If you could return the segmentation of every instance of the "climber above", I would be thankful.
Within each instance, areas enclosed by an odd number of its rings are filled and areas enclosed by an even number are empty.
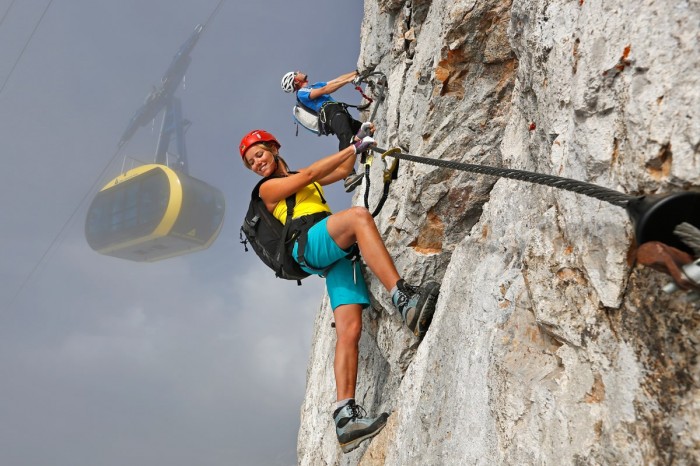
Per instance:
[[[369,212],[364,207],[355,207],[332,214],[323,196],[323,186],[339,181],[348,175],[353,168],[356,156],[375,144],[369,130],[365,129],[356,135],[356,141],[334,154],[321,159],[298,171],[291,171],[279,152],[281,145],[273,135],[263,130],[253,130],[242,138],[239,148],[243,164],[263,179],[258,192],[268,211],[282,223],[286,222],[288,205],[293,207],[290,251],[292,256],[306,272],[324,276],[334,318],[337,338],[334,361],[334,370],[337,394],[337,404],[333,416],[339,443],[345,453],[358,447],[361,442],[379,433],[386,423],[389,414],[383,413],[377,417],[369,417],[355,400],[359,345],[362,325],[362,310],[370,305],[368,290],[357,260],[357,246],[368,267],[391,294],[392,301],[408,328],[419,338],[423,337],[431,322],[439,290],[438,283],[428,282],[420,287],[409,286],[399,275]]]
[[[354,135],[360,130],[361,122],[356,120],[349,114],[346,104],[334,100],[330,95],[349,83],[357,83],[359,79],[359,74],[357,70],[338,77],[330,81],[310,84],[307,75],[299,71],[291,71],[285,74],[281,81],[281,86],[285,93],[296,92],[297,101],[306,108],[319,115],[319,124],[323,125],[322,134],[335,134],[339,142],[339,152],[355,142]],[[344,186],[346,191],[350,192],[362,182],[362,174],[357,174],[353,168],[345,180]]]

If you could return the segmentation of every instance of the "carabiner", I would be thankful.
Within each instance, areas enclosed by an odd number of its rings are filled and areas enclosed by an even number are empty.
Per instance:
[[[393,154],[400,153],[401,149],[399,148],[392,148],[381,154],[381,157],[384,164],[384,168],[383,179],[385,183],[388,183],[397,177],[396,173],[398,166],[399,159],[395,157],[390,167],[389,166],[386,160],[386,156],[393,156]]]

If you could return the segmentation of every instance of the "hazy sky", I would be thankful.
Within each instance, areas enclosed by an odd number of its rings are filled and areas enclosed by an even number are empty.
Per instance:
[[[300,167],[338,148],[335,139],[301,131],[297,138],[290,114],[294,98],[281,91],[279,82],[286,70],[304,69],[313,81],[330,79],[356,68],[363,7],[361,0],[226,1],[204,32],[193,53],[185,86],[178,91],[185,117],[193,123],[187,133],[190,174],[222,190],[226,200],[226,218],[219,238],[208,250],[155,263],[136,263],[97,254],[84,241],[84,221],[95,183],[100,187],[119,174],[126,157],[152,162],[162,115],[150,126],[141,128],[111,166],[107,166],[126,124],[165,71],[178,48],[213,11],[219,0],[73,0],[52,2],[0,96],[0,145],[4,167],[0,174],[0,312],[0,464],[4,466],[108,466],[293,464],[313,321],[323,295],[323,281],[312,276],[301,286],[274,278],[252,252],[244,253],[237,233],[256,177],[242,168],[236,148],[241,136],[250,129],[265,128],[282,140],[282,153],[292,166]],[[0,2],[0,87],[5,80],[50,0]],[[332,186],[328,196],[335,211],[350,206],[350,196]],[[350,87],[341,91],[341,98],[355,99],[357,93]],[[49,247],[75,210],[79,209],[53,246]]]

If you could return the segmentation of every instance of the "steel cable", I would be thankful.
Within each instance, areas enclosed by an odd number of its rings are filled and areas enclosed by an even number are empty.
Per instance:
[[[396,158],[429,165],[492,176],[524,181],[547,186],[580,194],[606,202],[625,209],[628,203],[636,197],[614,190],[590,183],[552,175],[544,174],[522,170],[503,168],[437,159],[428,158],[404,153],[397,153],[390,155]],[[382,153],[387,150],[376,147],[372,147],[373,151]]]

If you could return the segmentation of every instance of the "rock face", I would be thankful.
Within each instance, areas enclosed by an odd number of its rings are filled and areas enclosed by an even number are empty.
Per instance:
[[[634,263],[635,239],[629,217],[622,208],[584,196],[529,183],[472,174],[403,161],[387,202],[376,221],[401,274],[410,282],[441,280],[442,290],[432,327],[420,345],[402,324],[381,284],[366,270],[374,305],[365,313],[356,399],[372,414],[390,410],[390,421],[381,434],[346,456],[338,448],[331,416],[334,400],[332,313],[326,301],[317,318],[298,442],[299,464],[431,465],[496,464],[700,464],[700,305],[686,292],[665,293],[660,289],[671,278]],[[402,147],[405,152],[434,158],[528,170],[586,181],[633,195],[700,189],[700,1],[670,0],[366,0],[359,69],[378,69],[388,76],[389,92],[375,118],[380,147]],[[381,182],[380,164],[373,165],[371,207],[378,201]]]

